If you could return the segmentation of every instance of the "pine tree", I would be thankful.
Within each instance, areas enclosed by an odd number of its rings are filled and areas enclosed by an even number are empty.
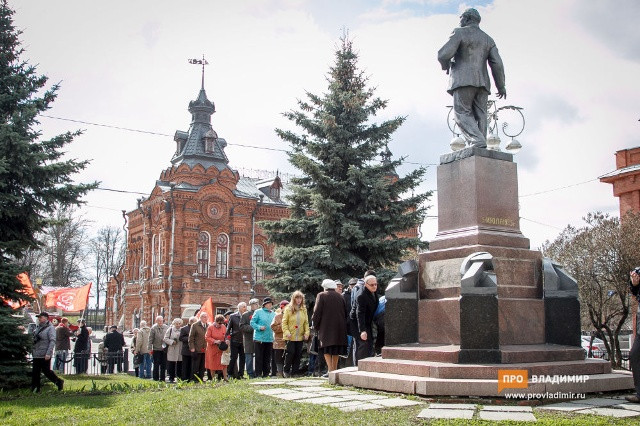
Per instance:
[[[393,269],[408,255],[410,250],[425,245],[417,238],[398,238],[399,233],[421,225],[426,211],[425,204],[432,192],[416,195],[412,194],[426,171],[420,167],[401,178],[394,172],[404,159],[393,160],[387,146],[392,134],[404,121],[406,117],[397,117],[379,124],[371,122],[373,116],[386,107],[388,102],[374,96],[375,88],[367,87],[368,80],[357,67],[358,57],[349,39],[344,35],[335,55],[335,62],[328,75],[328,92],[321,97],[307,92],[307,100],[298,100],[299,110],[286,111],[285,116],[303,131],[300,135],[288,130],[276,129],[278,136],[291,145],[289,160],[304,176],[292,180],[291,217],[279,221],[259,223],[275,246],[275,262],[262,263],[261,267],[271,278],[265,281],[267,287],[273,294],[286,294],[299,288],[309,295],[317,295],[323,278],[342,279],[362,276],[367,269],[376,269],[379,280],[385,283],[394,273]],[[383,161],[378,157],[383,152]]]
[[[40,141],[41,132],[35,128],[38,124],[37,115],[47,110],[56,97],[57,84],[39,94],[46,84],[48,78],[36,74],[35,68],[19,58],[24,51],[20,46],[19,37],[21,33],[13,25],[13,11],[4,0],[0,4],[0,388],[4,389],[28,384],[29,374],[26,356],[32,339],[20,329],[21,320],[11,316],[16,313],[8,305],[8,301],[30,301],[28,297],[19,292],[20,284],[16,277],[21,271],[17,264],[27,249],[38,247],[37,235],[47,225],[47,218],[57,207],[79,203],[80,197],[98,184],[74,184],[70,176],[86,167],[88,161],[62,160],[64,146],[71,142],[78,132],[62,134],[45,141]]]

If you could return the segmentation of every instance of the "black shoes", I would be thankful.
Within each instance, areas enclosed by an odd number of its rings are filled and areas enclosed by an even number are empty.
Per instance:
[[[640,397],[637,395],[633,395],[631,396],[626,396],[625,399],[626,400],[629,402],[634,403],[640,403]]]
[[[62,391],[63,389],[64,384],[64,380],[60,378],[56,384],[57,386],[58,391]]]

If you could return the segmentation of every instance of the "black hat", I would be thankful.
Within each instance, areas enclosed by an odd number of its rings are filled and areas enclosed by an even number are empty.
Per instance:
[[[233,314],[233,311],[227,311],[222,315],[226,317],[227,316]]]
[[[262,306],[264,307],[267,303],[271,303],[271,304],[273,303],[271,298],[269,297],[267,297],[263,299],[263,301]]]
[[[110,329],[114,330],[112,329],[117,329],[117,326],[116,325],[112,325],[111,324]]]
[[[46,317],[47,319],[49,318],[49,314],[46,312],[41,312],[36,316],[39,317]]]

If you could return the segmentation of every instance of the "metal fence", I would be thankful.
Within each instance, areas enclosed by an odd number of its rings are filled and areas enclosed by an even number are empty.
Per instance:
[[[67,353],[66,360],[57,357],[51,358],[51,368],[56,371],[66,375],[79,374],[97,375],[110,374],[121,372],[128,372],[130,363],[129,354],[129,350],[125,349],[122,353],[107,353],[99,354],[98,352],[86,353],[77,353],[71,352]],[[28,355],[28,361],[32,360],[31,355]]]
[[[587,358],[598,358],[602,359],[609,360],[609,356],[606,350],[605,351],[599,350],[592,350],[590,354],[588,354]],[[629,364],[628,360],[629,360],[629,350],[622,350],[621,352],[622,358],[621,367],[627,370],[630,370]]]
[[[86,325],[94,330],[103,330],[106,324],[106,309],[87,309],[84,313],[84,317],[86,321]]]

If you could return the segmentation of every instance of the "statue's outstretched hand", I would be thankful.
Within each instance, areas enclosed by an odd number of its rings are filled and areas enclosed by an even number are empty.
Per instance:
[[[502,99],[507,97],[506,90],[501,90],[503,91],[498,91],[497,96],[497,98]]]

